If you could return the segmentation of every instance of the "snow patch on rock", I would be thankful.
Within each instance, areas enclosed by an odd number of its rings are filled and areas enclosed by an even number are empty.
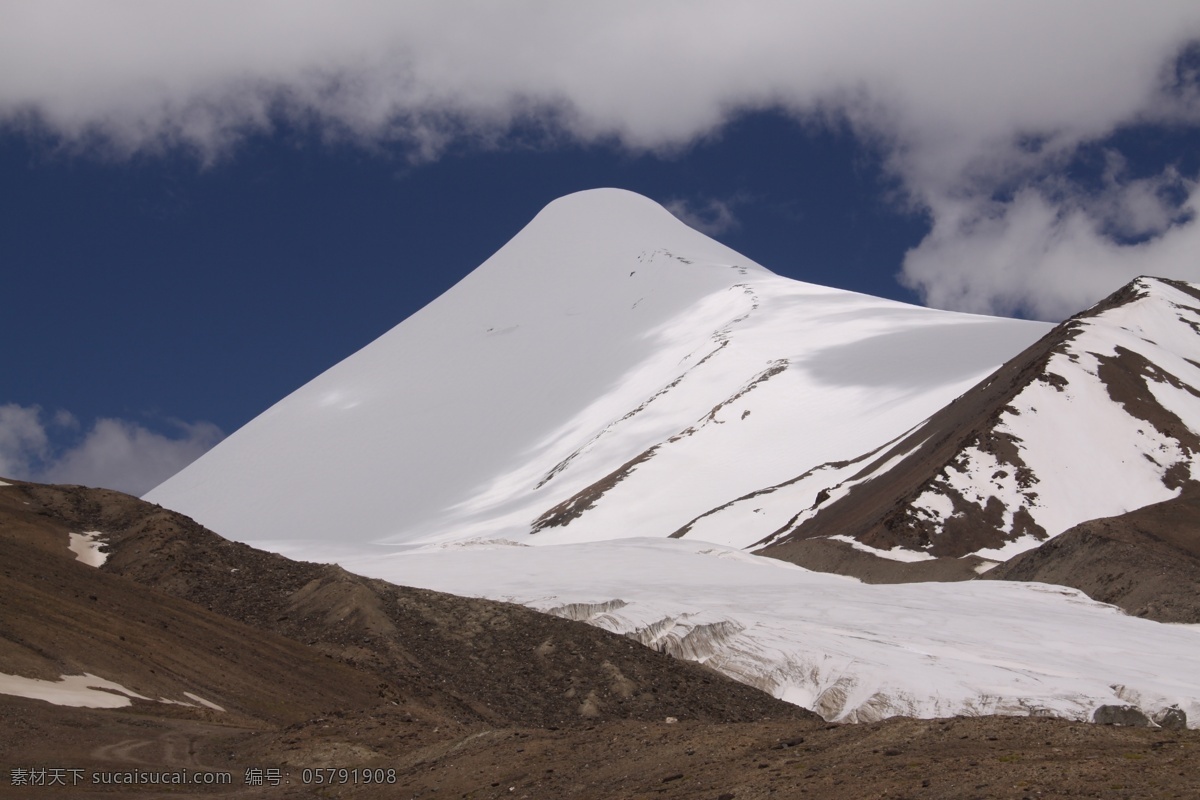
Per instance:
[[[106,551],[102,549],[105,545],[101,538],[104,534],[100,530],[80,533],[69,533],[69,548],[75,555],[75,560],[96,568],[102,566],[107,559],[108,555]]]

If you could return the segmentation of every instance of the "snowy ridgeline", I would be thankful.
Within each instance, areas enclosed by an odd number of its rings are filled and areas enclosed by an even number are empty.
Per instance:
[[[998,416],[991,430],[1013,446],[1008,459],[973,446],[964,449],[954,464],[948,465],[912,506],[919,513],[943,522],[954,513],[953,496],[960,504],[982,508],[997,500],[1003,512],[999,528],[1016,538],[997,558],[1004,559],[1041,544],[1044,539],[1030,535],[1015,537],[1014,520],[1021,513],[1050,538],[1086,520],[1118,515],[1179,496],[1180,482],[1200,480],[1200,465],[1195,452],[1200,425],[1200,299],[1157,279],[1142,278],[1132,284],[1134,299],[1072,323],[1073,334],[1048,361],[1041,377],[1024,388]]]
[[[838,721],[867,721],[895,715],[926,717],[984,714],[1049,715],[1088,721],[1099,706],[1131,703],[1151,714],[1178,705],[1194,727],[1200,714],[1200,626],[1168,625],[1133,618],[1070,589],[1042,584],[988,582],[867,585],[850,578],[819,573],[719,546],[682,540],[628,539],[536,548],[486,541],[429,547],[384,556],[343,554],[337,560],[350,571],[399,583],[470,596],[512,601],[618,632],[683,658],[701,661],[739,680]],[[304,559],[304,549],[285,554]]]

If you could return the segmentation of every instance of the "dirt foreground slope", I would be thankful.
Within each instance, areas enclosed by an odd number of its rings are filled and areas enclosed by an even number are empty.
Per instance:
[[[372,672],[389,686],[389,699],[422,704],[457,720],[504,724],[574,726],[599,718],[656,720],[671,716],[712,722],[755,721],[767,716],[806,717],[812,714],[729,680],[705,668],[650,651],[628,639],[510,604],[470,599],[353,576],[337,566],[298,562],[224,539],[180,515],[116,492],[68,487],[27,486],[24,490],[45,512],[76,528],[105,531],[110,555],[99,571],[186,601],[249,626],[299,642],[331,660]]]
[[[1195,797],[1200,732],[1090,725],[1035,718],[896,720],[861,726],[836,726],[691,664],[685,664],[593,628],[511,606],[391,586],[320,565],[297,563],[221,539],[187,519],[115,492],[20,484],[0,487],[0,673],[48,679],[87,671],[145,696],[122,708],[74,708],[0,693],[0,796],[43,798],[91,796],[184,797],[760,798],[765,797]],[[67,534],[100,530],[110,553],[99,569],[75,560]],[[163,772],[192,780],[227,776],[227,784],[165,786],[147,781]],[[105,784],[114,775],[135,781]],[[225,710],[192,702],[193,695]]]

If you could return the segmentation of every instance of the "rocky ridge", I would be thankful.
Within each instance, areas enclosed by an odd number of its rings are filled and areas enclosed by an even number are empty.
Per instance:
[[[1196,480],[1200,409],[1200,288],[1181,282],[1141,277],[1096,306],[1068,320],[908,434],[855,461],[859,469],[762,540],[756,552],[819,567],[822,560],[832,563],[831,540],[850,574],[869,573],[874,560],[843,555],[848,548],[896,562],[892,579],[963,579],[1031,548],[1094,516],[1114,516],[1173,497]],[[926,560],[941,560],[942,566],[920,565]],[[874,571],[886,575],[888,567],[875,564]]]

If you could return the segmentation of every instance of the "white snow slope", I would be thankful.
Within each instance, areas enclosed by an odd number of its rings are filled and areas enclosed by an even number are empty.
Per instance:
[[[145,496],[236,540],[337,544],[418,542],[489,535],[524,536],[546,512],[641,457],[629,474],[571,507],[581,515],[541,529],[538,542],[579,541],[631,536],[665,536],[715,506],[830,461],[853,458],[902,434],[1045,332],[1045,324],[941,312],[781,278],[681,223],[655,203],[623,190],[594,190],[554,201],[500,251],[432,304],[269,409],[189,467]],[[733,525],[706,537],[742,547],[759,538]]]
[[[409,585],[518,602],[591,622],[696,660],[838,720],[865,720],[893,714],[1048,713],[1083,719],[1100,703],[1135,702],[1150,711],[1176,703],[1200,721],[1200,630],[1128,618],[1071,590],[1032,584],[983,583],[870,586],[738,552],[761,536],[758,526],[712,525],[681,540],[664,537],[710,509],[828,463],[856,458],[896,440],[1048,330],[1041,324],[940,312],[783,279],[681,224],[653,202],[623,191],[597,189],[554,202],[493,257],[434,303],[265,412],[145,499],[182,511],[221,534],[295,557],[338,562],[352,571]],[[840,467],[825,467],[801,483],[810,496],[845,479]],[[749,514],[783,513],[766,506]]]

